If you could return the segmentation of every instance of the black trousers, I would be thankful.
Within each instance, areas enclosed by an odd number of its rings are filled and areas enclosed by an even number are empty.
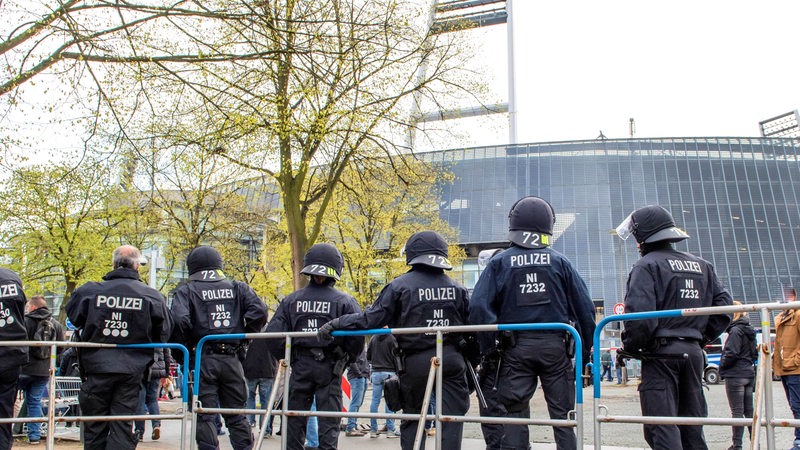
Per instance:
[[[316,400],[316,410],[321,411],[331,411],[340,412],[342,408],[341,376],[333,373],[334,361],[327,360],[319,361],[308,355],[297,355],[292,362],[292,366],[288,404],[289,410],[298,410],[309,411],[315,398]],[[318,417],[319,450],[326,450],[336,449],[338,444],[339,428],[339,418]],[[288,434],[287,449],[292,450],[302,450],[304,447],[308,417],[288,417],[287,422]]]
[[[17,383],[21,370],[21,366],[16,365],[4,368],[0,372],[0,418],[10,419],[13,415],[13,409],[16,397],[17,389]],[[13,445],[12,426],[10,423],[2,423],[0,426],[0,450],[9,450]]]
[[[525,333],[518,336],[516,345],[506,351],[500,369],[498,398],[508,411],[508,417],[530,418],[530,402],[540,380],[551,419],[567,419],[568,412],[574,408],[575,400],[575,378],[572,363],[566,354],[566,339],[562,334],[532,333]],[[501,449],[527,450],[529,443],[529,427],[525,425],[505,425],[503,438],[501,444]],[[576,448],[576,436],[573,429],[566,427],[553,427],[554,436],[558,450],[572,450]]]
[[[201,367],[199,393],[199,400],[203,407],[211,408],[216,407],[242,409],[246,408],[247,388],[241,363],[236,355],[224,355],[207,353],[203,355]],[[234,450],[249,450],[253,448],[254,438],[249,423],[245,415],[241,414],[222,414],[228,429],[231,444]],[[199,414],[196,432],[196,439],[199,450],[215,450],[219,448],[217,428],[215,421],[217,414]]]
[[[754,413],[753,396],[755,385],[755,377],[749,377],[745,378],[738,377],[734,378],[725,378],[725,386],[727,398],[731,411],[731,418],[752,418]],[[744,427],[740,426],[732,426],[732,443],[734,448],[741,449],[743,441],[742,439]],[[752,427],[748,426],[748,429],[752,435]]]
[[[638,388],[643,416],[707,417],[707,405],[701,381],[705,364],[702,348],[696,343],[690,341],[670,340],[656,351],[654,357],[642,361],[641,372],[641,382]],[[644,437],[649,446],[654,449],[686,450],[690,449],[707,450],[702,426],[678,425],[643,425]],[[667,356],[659,358],[659,354]]]
[[[466,377],[466,368],[463,356],[450,345],[445,345],[443,349],[442,374],[443,378],[442,399],[436,398],[437,405],[440,401],[443,413],[447,415],[464,415],[469,409],[469,393]],[[424,400],[426,386],[431,364],[431,360],[435,355],[435,348],[427,350],[406,356],[405,363],[406,371],[398,376],[403,397],[403,413],[419,414]],[[463,422],[443,422],[437,433],[442,433],[442,450],[460,450],[463,431]],[[409,421],[403,420],[401,424],[401,450],[412,450],[417,429],[418,421]],[[424,449],[426,434],[422,434],[422,444]]]
[[[499,386],[496,382],[497,374],[497,363],[481,367],[479,382],[487,405],[485,409],[479,402],[479,412],[482,417],[506,417],[508,413],[505,407],[499,400]],[[503,435],[503,424],[497,424],[481,423],[481,429],[486,446],[486,450],[499,450]]]
[[[95,416],[134,415],[137,411],[142,374],[102,374],[88,374],[87,380],[81,383],[81,387],[79,395],[79,404],[84,415]],[[137,442],[132,433],[132,420],[125,421],[112,421],[86,422],[84,428],[84,450],[132,450],[136,448]]]

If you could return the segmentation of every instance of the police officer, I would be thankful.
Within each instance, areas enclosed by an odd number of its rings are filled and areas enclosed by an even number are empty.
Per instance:
[[[470,321],[477,324],[532,323],[573,323],[584,343],[591,342],[595,328],[594,309],[586,284],[567,258],[550,247],[555,219],[555,214],[550,204],[542,198],[530,196],[517,200],[509,212],[509,238],[511,246],[489,260],[475,287],[470,304]],[[537,386],[537,376],[541,381],[550,417],[554,419],[566,419],[575,402],[575,380],[570,351],[572,347],[570,337],[563,330],[504,332],[499,335],[497,351],[501,353],[497,384],[503,387],[497,391],[499,400],[507,409],[509,417],[530,418],[529,403]],[[526,450],[529,444],[529,429],[523,425],[505,425],[500,448]],[[557,449],[576,449],[576,435],[570,427],[553,427]],[[482,340],[482,354],[490,353],[496,349],[485,347],[487,343]],[[588,360],[589,346],[583,345],[584,360]]]
[[[267,311],[264,303],[247,284],[227,278],[223,271],[223,262],[220,253],[210,246],[199,246],[188,253],[186,261],[189,278],[187,282],[177,287],[174,293],[171,313],[176,327],[174,339],[193,349],[201,338],[208,335],[259,332],[267,321]],[[214,407],[244,409],[246,405],[247,389],[242,365],[246,352],[245,344],[237,340],[215,340],[204,344],[200,374],[193,374],[200,379],[199,400],[204,407]],[[247,417],[242,414],[223,414],[229,433],[233,450],[251,450],[254,440]],[[216,414],[199,414],[196,430],[196,439],[199,450],[214,450],[219,448],[217,428],[215,421]]]
[[[0,341],[23,341],[28,339],[24,318],[24,312],[27,299],[23,290],[21,278],[14,272],[5,268],[0,268]],[[0,347],[0,361],[4,361],[0,367],[0,418],[7,419],[12,418],[17,391],[17,382],[23,365],[28,362],[28,347]],[[7,450],[11,448],[13,441],[11,423],[1,423],[0,428],[0,450]]]
[[[411,236],[405,244],[406,263],[413,268],[385,286],[374,303],[364,313],[346,316],[334,320],[321,327],[319,333],[321,338],[328,339],[334,329],[375,329],[387,325],[392,328],[403,327],[433,327],[467,325],[469,296],[466,289],[443,272],[453,268],[448,259],[448,246],[443,237],[434,231],[422,231]],[[403,401],[403,413],[419,414],[422,408],[431,361],[435,354],[436,339],[435,334],[400,334],[395,337],[400,351],[401,361],[398,373]],[[444,340],[442,370],[443,381],[441,402],[443,413],[449,415],[464,415],[469,406],[469,395],[464,357],[460,353],[461,335],[447,334]],[[463,422],[444,422],[441,429],[443,450],[453,450],[461,448]],[[401,426],[401,449],[412,450],[418,422],[403,420]],[[426,438],[424,433],[421,437],[423,447]]]
[[[312,245],[305,255],[301,273],[310,276],[309,285],[289,295],[282,300],[267,328],[267,332],[317,331],[319,326],[342,315],[362,311],[354,297],[334,288],[335,282],[340,278],[344,265],[343,257],[335,246],[325,243]],[[341,377],[347,365],[356,360],[364,347],[364,337],[358,336],[322,341],[313,336],[294,339],[292,345],[290,386],[288,404],[289,410],[310,410],[316,398],[316,409],[320,411],[342,411]],[[319,448],[325,450],[336,449],[338,444],[339,422],[338,418],[320,417],[318,421],[318,432]],[[288,429],[287,449],[292,450],[303,450],[306,433],[307,417],[289,417],[287,421]],[[282,341],[270,340],[272,354],[284,355]]]
[[[66,307],[67,315],[80,334],[80,341],[107,344],[128,344],[166,342],[172,330],[172,322],[163,297],[161,293],[142,282],[138,272],[141,256],[138,249],[128,244],[114,250],[112,262],[113,270],[105,275],[102,282],[89,282],[76,289],[72,294]],[[79,364],[83,378],[79,395],[79,403],[83,414],[90,416],[125,415],[135,415],[137,410],[142,379],[146,369],[153,361],[154,349],[81,348],[79,352]],[[138,443],[132,432],[132,420],[87,422],[85,426],[85,447],[95,449],[108,448],[121,449],[134,449]]]
[[[478,370],[480,387],[484,396],[485,404],[479,403],[479,412],[482,417],[504,417],[508,415],[506,408],[499,400],[497,379],[500,354],[496,351],[497,345],[497,332],[480,332],[477,337],[481,348],[493,349],[482,355],[479,371]],[[486,446],[486,450],[500,450],[503,433],[503,424],[481,423],[481,429]],[[485,269],[490,259],[503,250],[501,249],[488,249],[480,252],[478,256],[478,267],[481,272]]]
[[[731,315],[719,314],[671,318],[625,321],[622,340],[625,351],[640,354],[642,358],[642,381],[638,388],[643,416],[707,417],[707,406],[701,382],[704,366],[703,345],[721,335],[731,321]],[[633,234],[637,242],[641,258],[632,268],[628,278],[625,300],[625,313],[732,305],[732,298],[718,279],[710,263],[694,255],[673,249],[672,244],[687,239],[688,235],[676,226],[671,213],[659,206],[646,206],[631,213],[615,230],[623,240]],[[675,425],[644,425],[644,439],[653,449],[707,449],[701,426]]]

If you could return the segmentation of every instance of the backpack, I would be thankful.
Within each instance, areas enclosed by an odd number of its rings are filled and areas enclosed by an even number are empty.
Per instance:
[[[52,316],[39,320],[35,331],[32,338],[33,341],[41,341],[50,342],[56,340],[56,330]],[[43,346],[39,347],[30,347],[30,355],[38,359],[49,359],[51,352],[51,347],[47,346]]]

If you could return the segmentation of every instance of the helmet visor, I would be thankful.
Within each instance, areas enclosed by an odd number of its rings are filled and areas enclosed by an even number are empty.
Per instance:
[[[633,234],[634,226],[632,216],[631,214],[625,218],[616,228],[616,233],[622,240],[626,240]]]
[[[439,268],[447,270],[452,270],[453,267],[447,257],[436,254],[424,254],[416,257],[406,263],[409,265],[421,264],[436,268]]]
[[[312,276],[321,276],[336,279],[334,280],[339,280],[340,276],[336,269],[332,267],[321,264],[309,264],[301,269],[301,274]]]

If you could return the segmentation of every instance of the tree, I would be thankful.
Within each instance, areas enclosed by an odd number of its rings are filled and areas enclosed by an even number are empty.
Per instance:
[[[327,213],[323,226],[322,239],[336,244],[345,258],[345,272],[342,278],[342,285],[354,295],[363,307],[373,302],[385,283],[409,269],[401,250],[408,238],[415,232],[428,229],[441,233],[452,244],[449,253],[451,261],[456,266],[465,257],[464,251],[457,246],[457,231],[440,219],[438,212],[438,183],[445,183],[452,177],[442,169],[418,160],[399,158],[393,160],[384,158],[372,160],[364,159],[361,164],[355,164],[345,171]]]
[[[303,253],[320,235],[323,218],[344,170],[368,148],[381,150],[384,157],[394,157],[410,150],[400,145],[410,127],[415,127],[412,112],[431,104],[445,108],[462,97],[480,97],[485,90],[476,76],[468,71],[469,50],[458,33],[432,34],[427,28],[429,3],[398,0],[345,0],[179,1],[173,4],[93,3],[73,0],[37,19],[32,26],[19,27],[0,47],[2,54],[22,48],[46,48],[41,59],[45,64],[26,69],[34,58],[23,58],[10,66],[13,78],[3,86],[14,89],[40,69],[68,59],[85,68],[97,90],[104,116],[120,130],[120,138],[140,151],[150,134],[136,135],[134,129],[145,130],[144,123],[181,124],[188,117],[204,113],[207,135],[224,144],[206,150],[273,178],[280,194],[291,252],[295,287],[299,287]],[[38,45],[47,38],[51,45]]]
[[[235,278],[250,282],[259,268],[259,243],[273,208],[277,205],[270,186],[263,177],[253,177],[248,170],[236,165],[208,150],[214,144],[194,139],[198,126],[188,125],[175,134],[163,134],[159,139],[151,139],[151,153],[139,156],[128,180],[128,195],[139,199],[138,203],[144,203],[144,208],[158,216],[151,244],[159,247],[167,265],[166,272],[173,273],[181,266],[190,250],[200,245],[212,245],[222,254],[226,270]],[[159,281],[159,288],[166,291],[180,279],[166,276]]]
[[[65,314],[63,307],[76,286],[90,280],[97,280],[111,268],[111,252],[119,243],[115,233],[115,225],[126,220],[124,210],[114,209],[109,200],[115,193],[108,165],[95,160],[93,164],[84,164],[74,168],[66,164],[52,166],[33,166],[15,171],[4,185],[2,191],[4,201],[0,207],[0,218],[3,224],[0,234],[4,245],[0,253],[9,259],[11,268],[19,273],[28,292],[57,293],[64,292],[59,319],[63,321]]]

